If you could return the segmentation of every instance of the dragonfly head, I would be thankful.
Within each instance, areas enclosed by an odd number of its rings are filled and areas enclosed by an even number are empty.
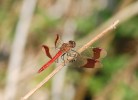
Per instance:
[[[71,48],[74,48],[76,45],[75,41],[71,41],[70,39],[69,44]]]

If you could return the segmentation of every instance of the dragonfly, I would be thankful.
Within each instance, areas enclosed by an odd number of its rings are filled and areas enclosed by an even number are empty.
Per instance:
[[[52,57],[52,55],[51,55],[49,47],[46,45],[42,45],[43,50],[44,49],[46,56],[50,58],[50,60],[41,67],[38,71],[39,74],[41,72],[50,66],[51,64],[57,60],[58,62],[58,59],[60,56],[63,61],[63,62],[65,66],[65,60],[67,60],[73,64],[74,64],[81,67],[86,68],[95,68],[103,65],[101,64],[100,59],[105,57],[107,53],[106,50],[103,49],[98,47],[88,48],[89,49],[84,52],[84,54],[82,51],[82,54],[78,53],[75,49],[76,45],[75,41],[73,41],[71,40],[66,43],[61,43],[61,40],[59,34],[57,34],[56,37],[54,44],[55,46],[54,48],[59,51]],[[68,58],[72,58],[71,60]]]

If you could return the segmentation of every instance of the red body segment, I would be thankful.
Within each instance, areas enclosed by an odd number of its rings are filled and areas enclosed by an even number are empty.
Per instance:
[[[51,64],[60,56],[62,55],[62,51],[59,51],[53,58],[41,67],[38,72],[39,73],[43,71],[45,69]]]

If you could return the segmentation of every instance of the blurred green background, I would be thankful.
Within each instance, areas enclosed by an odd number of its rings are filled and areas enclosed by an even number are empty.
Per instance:
[[[65,67],[57,74],[43,86],[34,93],[28,100],[138,100],[138,32],[138,1],[136,0],[0,0],[0,100],[19,100],[26,94],[31,90],[38,84],[51,72],[59,65],[53,64],[41,74],[36,73],[43,64],[49,60],[41,50],[41,45],[44,44],[48,45],[50,47],[54,47],[54,40],[57,33],[60,34],[65,42],[69,40],[75,40],[78,46],[82,46],[113,23],[113,22],[119,18],[120,22],[116,29],[112,31],[94,44],[93,46],[104,48],[108,53],[106,57],[102,60],[103,67],[98,69],[90,69],[83,71],[79,68],[73,68]]]

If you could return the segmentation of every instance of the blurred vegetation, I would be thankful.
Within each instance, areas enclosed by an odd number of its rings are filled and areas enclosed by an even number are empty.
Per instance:
[[[65,77],[66,79],[64,84],[68,84],[68,82],[72,84],[75,89],[76,93],[73,95],[77,98],[80,92],[84,94],[79,97],[82,99],[75,99],[78,100],[137,100],[138,96],[138,63],[130,65],[134,59],[138,59],[138,28],[137,29],[138,21],[138,15],[136,15],[124,22],[117,26],[116,30],[106,36],[105,35],[106,39],[100,40],[103,42],[95,45],[98,46],[102,45],[106,49],[108,53],[106,57],[102,60],[103,68],[98,69],[94,72],[90,72],[80,71],[80,69],[69,69]],[[18,97],[25,94],[28,90],[23,91],[27,84],[29,84],[27,87],[31,86],[31,88],[45,78],[45,76],[49,74],[54,68],[54,67],[51,68],[37,77],[32,74],[31,71],[33,69],[37,70],[47,59],[45,59],[45,55],[41,53],[41,45],[46,44],[50,46],[54,46],[55,33],[63,33],[64,27],[65,22],[69,19],[73,19],[77,27],[74,34],[75,41],[80,41],[87,38],[84,38],[90,34],[104,23],[116,13],[120,10],[125,8],[133,3],[138,2],[135,0],[103,0],[108,4],[102,4],[106,7],[100,8],[102,5],[101,0],[95,1],[97,0],[89,0],[84,2],[90,2],[90,7],[86,7],[87,11],[81,12],[81,10],[77,11],[77,7],[83,9],[83,7],[78,7],[83,0],[78,1],[78,0],[75,1],[71,0],[72,8],[69,8],[61,17],[57,18],[51,17],[48,10],[59,0],[52,0],[50,1],[38,0],[30,27],[27,39],[27,41],[23,63],[29,62],[29,66],[22,66],[22,70],[27,70],[28,67],[31,67],[28,76],[20,81],[23,85],[19,87],[23,90],[19,92],[21,92]],[[3,94],[5,83],[6,85],[6,74],[8,66],[8,63],[11,51],[12,44],[14,40],[15,32],[19,18],[20,9],[22,4],[23,0],[4,0],[0,2],[0,94]],[[51,88],[51,81],[43,87],[43,93],[47,89],[50,94]],[[119,7],[127,2],[127,1],[131,1],[123,7],[123,8],[119,9]],[[82,82],[83,76],[87,77],[85,81],[89,83]],[[113,77],[118,75],[119,70],[122,72],[119,77]],[[128,72],[124,72],[125,68],[130,68]],[[108,90],[108,86],[115,87]],[[84,91],[80,91],[80,88],[85,88]],[[39,55],[37,62],[34,60]],[[109,38],[109,42],[103,41]],[[26,72],[25,71],[21,71],[22,75]],[[30,55],[33,59],[28,59]],[[129,71],[134,67],[131,73]],[[80,84],[85,86],[81,87]],[[116,81],[120,81],[117,84]],[[107,90],[104,94],[104,92],[107,88]],[[111,35],[113,37],[110,39]],[[104,46],[106,44],[109,46]],[[95,2],[94,4],[91,2]],[[124,80],[128,80],[127,82]],[[101,96],[101,98],[98,97]]]

